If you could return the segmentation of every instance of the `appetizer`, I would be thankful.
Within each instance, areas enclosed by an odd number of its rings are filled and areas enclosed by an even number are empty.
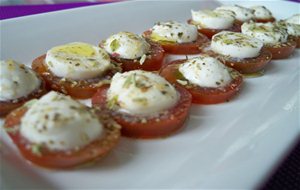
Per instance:
[[[280,27],[273,23],[258,23],[250,22],[248,23],[244,23],[241,28],[242,28],[242,33],[247,35],[258,39],[262,41],[267,49],[272,53],[272,59],[283,59],[289,57],[293,52],[296,46],[296,42],[290,39],[288,41],[288,34],[286,30]]]
[[[211,37],[215,34],[225,30],[227,31],[231,31],[240,32],[240,25],[235,23],[235,13],[231,11],[227,10],[205,10],[193,11],[192,9],[191,13],[192,15],[192,19],[188,20],[188,23],[197,26],[199,32],[205,35],[209,38],[211,39]]]
[[[266,23],[269,22],[274,22],[276,20],[273,16],[270,10],[269,10],[264,6],[254,6],[250,8],[254,11],[254,19],[252,19],[256,22]]]
[[[255,16],[254,15],[254,11],[251,9],[246,8],[238,5],[231,5],[233,6],[227,5],[229,6],[223,6],[216,8],[217,11],[222,10],[227,10],[231,11],[235,13],[236,22],[241,26],[242,23],[252,20]]]
[[[217,59],[204,54],[199,56],[191,59],[176,60],[172,62],[162,69],[160,73],[163,77],[167,79],[170,83],[174,84],[179,85],[185,88],[191,93],[192,97],[192,102],[199,104],[214,104],[229,101],[240,89],[243,82],[243,78],[241,74],[233,69],[229,68],[224,65]]]
[[[188,24],[172,21],[167,22],[159,22],[150,29],[143,34],[145,38],[159,43],[167,53],[174,54],[196,54],[201,52],[201,48],[205,43],[209,41],[207,37],[197,31],[197,27]]]
[[[1,75],[0,84],[0,116],[4,116],[14,109],[22,106],[25,102],[34,98],[38,98],[46,93],[45,85],[43,81],[29,68],[24,65],[17,62],[13,60],[0,60],[0,71]]]
[[[122,127],[121,131],[123,135],[136,138],[155,138],[168,136],[182,127],[188,115],[191,104],[191,94],[183,88],[178,86],[173,87],[170,83],[160,76],[154,73],[140,70],[135,70],[127,72],[114,74],[110,87],[104,90],[100,90],[92,97],[92,105],[101,110],[107,110],[110,114]]]
[[[221,62],[230,67],[240,72],[240,73],[249,75],[253,76],[257,76],[262,74],[265,66],[271,61],[272,55],[267,49],[263,47],[263,42],[255,38],[246,35],[241,33],[223,31],[217,34],[212,37],[211,45],[205,51],[209,54],[213,56],[218,58]]]
[[[297,48],[300,48],[300,14],[295,14],[289,18],[280,22],[284,27],[287,31],[290,39],[296,42],[297,44]]]
[[[139,69],[150,71],[160,70],[164,60],[164,51],[162,47],[157,43],[150,41],[145,40],[144,38],[137,35],[133,33],[127,32],[120,32],[111,36],[107,39],[100,43],[100,47],[103,47],[110,55],[111,59],[117,62],[122,64],[122,70],[127,71]]]
[[[76,42],[54,47],[52,49],[48,50],[46,55],[43,55],[35,59],[32,64],[32,68],[41,76],[46,83],[47,87],[53,90],[58,91],[76,98],[82,99],[89,98],[103,85],[109,83],[112,76],[121,69],[119,65],[113,61],[111,61],[109,56],[104,49],[85,43],[79,42]]]
[[[33,100],[22,107],[11,112],[6,118],[4,126],[7,132],[23,156],[29,161],[36,165],[44,167],[61,169],[75,167],[97,159],[107,154],[118,142],[120,135],[120,126],[113,121],[106,118],[102,119],[92,108],[89,108],[65,95],[52,91],[37,100]]]

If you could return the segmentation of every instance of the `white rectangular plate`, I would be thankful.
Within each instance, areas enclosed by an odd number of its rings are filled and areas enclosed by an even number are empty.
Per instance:
[[[166,139],[150,140],[137,140],[122,138],[120,143],[113,152],[95,165],[67,171],[55,171],[38,168],[27,163],[17,152],[2,129],[1,134],[1,189],[33,189],[107,189],[111,188],[120,189],[143,189],[196,188],[251,189],[257,187],[288,150],[300,133],[299,124],[299,66],[300,52],[298,49],[292,57],[286,60],[273,61],[267,68],[264,77],[245,79],[245,84],[239,95],[231,101],[223,104],[204,106],[193,106],[185,129]],[[140,33],[151,27],[157,21],[175,20],[184,22],[190,18],[190,10],[213,8],[221,4],[215,1],[136,1],[80,8],[1,21],[1,59],[12,58],[29,64],[36,57],[44,53],[53,46],[75,41],[81,41],[96,44],[110,35],[122,31],[129,31]],[[283,19],[299,12],[299,4],[289,2],[258,1],[254,2],[241,2],[240,5],[262,4],[271,9],[277,19]]]

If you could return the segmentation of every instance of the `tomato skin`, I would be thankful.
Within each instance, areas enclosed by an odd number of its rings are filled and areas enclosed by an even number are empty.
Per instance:
[[[222,88],[213,88],[194,86],[182,85],[177,82],[178,79],[182,79],[182,78],[178,76],[181,76],[180,72],[178,71],[179,65],[186,61],[187,60],[175,60],[168,64],[160,71],[160,75],[162,76],[171,83],[174,84],[182,86],[190,92],[192,96],[192,102],[198,104],[213,104],[222,103],[228,101],[237,94],[239,90],[240,90],[243,83],[243,77],[237,71],[233,70],[232,71],[234,75],[232,82],[226,86]]]
[[[29,96],[19,98],[13,101],[0,101],[0,117],[2,117],[6,115],[13,110],[17,108],[22,106],[23,104],[32,99],[35,99],[40,97],[47,93],[47,92],[44,81],[42,80],[41,79],[41,84],[39,88],[39,89],[36,90],[28,95]]]
[[[169,109],[167,115],[161,115],[158,117],[141,117],[135,116],[128,114],[110,110],[106,105],[106,96],[108,88],[99,91],[94,95],[92,99],[92,103],[93,107],[99,108],[102,110],[107,110],[111,115],[117,123],[119,123],[122,127],[121,131],[124,136],[135,138],[141,138],[145,139],[166,137],[177,131],[183,127],[185,121],[188,116],[189,111],[191,104],[191,97],[190,93],[183,88],[178,86],[175,86],[181,97],[179,101],[174,107]],[[144,118],[146,122],[143,122],[143,118]]]
[[[290,39],[285,43],[283,43],[279,45],[271,46],[266,46],[266,47],[272,54],[272,59],[284,59],[289,57],[294,51],[297,45],[297,42]]]
[[[256,19],[253,21],[260,23],[266,23],[271,22],[275,22],[276,20],[273,16],[272,18],[264,19]]]
[[[58,169],[69,169],[91,161],[95,161],[109,153],[113,147],[115,147],[119,140],[120,134],[120,129],[116,127],[111,127],[108,123],[104,123],[105,129],[105,136],[97,139],[85,147],[84,147],[77,151],[64,152],[60,151],[51,151],[44,147],[42,147],[41,151],[41,155],[34,154],[28,147],[29,143],[26,139],[22,137],[19,131],[19,128],[14,132],[7,132],[10,137],[18,148],[20,152],[27,160],[36,165],[47,168]],[[28,108],[24,107],[15,110],[9,114],[6,118],[4,125],[5,129],[10,129],[14,128],[19,127],[21,120]]]
[[[160,44],[165,51],[166,53],[175,54],[180,54],[178,55],[185,54],[196,54],[200,53],[202,48],[209,40],[206,36],[200,33],[199,32],[197,40],[195,42],[185,43],[178,43],[158,42],[156,43],[160,43]],[[152,32],[150,30],[143,32],[143,36],[147,39],[151,41],[151,37],[150,37]]]
[[[272,55],[270,51],[266,48],[262,48],[262,49],[259,56],[258,57],[241,59],[229,58],[227,57],[216,53],[211,50],[205,51],[205,53],[211,56],[216,58],[220,61],[227,66],[232,68],[243,74],[253,74],[262,71],[271,60],[272,59]]]
[[[291,36],[290,39],[296,42],[296,48],[300,48],[300,36]]]
[[[111,78],[117,70],[116,71],[112,70],[108,71],[108,72],[106,76],[98,79],[93,80],[95,81],[83,80],[76,81],[72,80],[62,80],[63,78],[58,77],[53,74],[52,73],[48,68],[44,62],[46,55],[42,55],[34,60],[32,63],[32,69],[39,74],[41,78],[45,81],[47,89],[51,89],[69,95],[74,98],[83,99],[92,98],[93,94],[97,92],[97,89],[101,86],[108,83],[107,81],[102,84],[101,81],[104,81]]]
[[[122,64],[121,66],[123,71],[140,70],[152,71],[156,71],[160,69],[163,64],[164,60],[164,51],[160,44],[154,42],[148,41],[148,42],[151,46],[150,55],[148,55],[147,56],[147,57],[143,64],[141,64],[140,65],[139,60],[125,59],[119,58],[118,56],[110,55],[111,59],[114,60],[114,61]],[[150,58],[148,57],[149,56],[150,56]]]
[[[241,30],[241,26],[238,22],[234,22],[233,26],[227,29],[214,29],[204,28],[200,28],[196,27],[198,28],[198,32],[202,33],[203,34],[209,38],[210,40],[212,37],[212,36],[222,31],[227,31],[240,32]],[[192,21],[192,19],[187,20],[188,24],[194,25],[197,26],[197,24]]]

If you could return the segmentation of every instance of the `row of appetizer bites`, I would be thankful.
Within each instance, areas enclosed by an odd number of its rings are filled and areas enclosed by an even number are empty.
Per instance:
[[[237,32],[242,31],[243,33],[243,28],[242,24],[245,24],[249,22],[258,26],[262,30],[265,26],[269,29],[260,31],[260,33],[258,36],[264,35],[265,36],[270,36],[267,38],[274,38],[273,43],[279,37],[277,33],[281,30],[281,35],[288,36],[299,44],[300,39],[299,38],[300,34],[299,27],[299,14],[294,15],[291,17],[281,21],[275,23],[275,19],[270,11],[266,7],[262,6],[255,6],[250,9],[236,5],[232,6],[223,6],[219,7],[214,10],[206,10],[192,11],[192,18],[187,22],[197,26],[199,31],[207,36],[207,37],[212,38],[213,35],[225,30]],[[282,55],[278,57],[287,57]],[[270,23],[266,25],[262,23]],[[257,36],[252,34],[255,38]],[[273,52],[279,52],[279,50]],[[278,56],[274,56],[275,59]],[[250,33],[245,33],[248,35]],[[283,40],[285,44],[286,41]]]
[[[252,20],[256,22],[271,22],[275,21],[275,19],[270,11],[266,7],[262,6],[254,6],[250,8],[246,8],[238,5],[232,6],[223,6],[219,7],[214,10],[202,10],[196,11],[192,10],[191,12],[192,18],[187,22],[197,26],[199,31],[200,32],[206,34],[210,38],[215,34],[223,30],[238,32],[240,31],[240,27],[242,23]]]
[[[261,40],[267,48],[263,48],[260,43],[254,43],[241,34],[225,32],[216,34],[213,39],[208,48],[203,45],[208,43],[206,38],[198,34],[194,26],[176,22],[170,22],[158,23],[151,29],[144,33],[147,40],[135,34],[127,32],[122,32],[113,35],[101,43],[99,47],[83,43],[73,43],[52,48],[47,52],[46,56],[42,56],[36,59],[33,63],[33,68],[45,81],[47,87],[70,95],[76,98],[89,98],[104,84],[108,84],[112,76],[117,72],[137,69],[152,70],[157,70],[162,66],[164,55],[164,50],[170,53],[192,53],[209,50],[210,55],[214,55],[228,66],[233,68],[244,74],[249,74],[261,71],[266,64],[270,61],[271,56],[266,50],[271,51],[273,58],[283,58],[289,56],[292,52],[295,46],[295,39],[299,41],[299,15],[295,15],[285,21],[274,23],[258,23],[250,22],[242,24],[242,33],[249,35]],[[1,101],[3,111],[0,112],[4,114],[16,106],[20,105],[26,98],[24,96],[5,101]],[[160,42],[163,48],[158,44],[152,41]],[[199,37],[201,42],[197,44]],[[289,39],[286,30],[290,35]]]
[[[23,106],[12,111],[6,118],[4,126],[6,130],[24,157],[31,162],[40,166],[51,168],[70,168],[99,158],[107,154],[117,143],[119,139],[121,130],[122,134],[126,136],[138,138],[155,138],[168,136],[183,127],[188,115],[191,104],[191,96],[189,92],[180,86],[173,86],[167,80],[155,73],[141,70],[135,70],[114,75],[110,86],[105,86],[94,95],[92,102],[94,108],[90,108],[73,99],[69,96],[52,91],[43,96],[38,100],[31,100]]]
[[[244,74],[259,72],[270,60],[272,56],[264,46],[264,37],[260,40],[241,33],[231,32],[221,32],[215,35],[209,44],[206,37],[198,33],[196,26],[171,21],[157,24],[150,30],[144,33],[144,38],[130,32],[122,32],[113,35],[99,44],[100,47],[78,42],[55,47],[49,50],[47,54],[34,60],[32,67],[40,75],[43,80],[39,79],[30,69],[12,62],[21,69],[16,71],[21,77],[10,81],[13,73],[7,74],[8,83],[1,79],[1,88],[6,89],[5,85],[15,88],[19,85],[25,85],[13,96],[7,95],[1,96],[1,103],[7,103],[22,102],[18,106],[32,98],[31,94],[38,92],[37,98],[46,92],[43,81],[47,84],[47,88],[68,94],[75,98],[87,98],[93,96],[92,101],[93,106],[96,110],[88,108],[67,96],[52,91],[40,99],[12,112],[7,118],[5,125],[10,135],[26,158],[41,166],[58,168],[71,167],[102,156],[112,149],[119,137],[120,123],[123,135],[139,138],[152,138],[166,136],[181,128],[188,115],[191,102],[205,104],[225,102],[232,98],[240,89],[244,79],[235,69]],[[162,66],[164,51],[177,54],[192,54],[202,52],[206,52],[195,58],[175,61],[164,66],[160,71],[160,75],[150,72],[134,69],[157,70]],[[275,27],[290,27],[286,21]],[[26,85],[29,81],[33,82],[31,87]],[[136,70],[131,72],[117,73],[123,71]],[[7,70],[11,71],[11,67],[7,65]],[[11,65],[9,61],[2,64]],[[113,118],[117,123],[108,118]],[[85,125],[89,126],[82,130]],[[249,25],[254,23],[244,23]]]

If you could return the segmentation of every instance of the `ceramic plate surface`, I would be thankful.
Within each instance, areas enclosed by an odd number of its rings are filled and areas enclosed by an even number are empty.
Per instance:
[[[257,187],[261,183],[284,156],[300,134],[299,113],[300,50],[297,50],[288,60],[273,61],[267,68],[264,76],[257,78],[247,78],[240,94],[230,102],[222,104],[205,106],[193,106],[190,113],[190,117],[184,129],[169,138],[154,140],[137,140],[122,138],[116,149],[109,155],[95,165],[68,171],[56,171],[43,169],[29,164],[21,157],[3,130],[1,132],[1,189],[135,189],[188,189],[193,188],[251,189]],[[81,41],[96,44],[110,35],[122,31],[131,31],[137,33],[141,33],[151,27],[158,21],[176,20],[184,22],[190,18],[190,9],[194,10],[217,7],[222,3],[214,1],[136,1],[94,6],[36,15],[1,21],[1,59],[12,58],[28,64],[36,57],[44,53],[53,46],[70,42]],[[257,1],[255,2],[233,2],[245,6],[259,4],[267,6],[274,14],[275,18],[282,19],[300,12],[299,4],[289,2]],[[171,55],[169,59],[177,58]]]

